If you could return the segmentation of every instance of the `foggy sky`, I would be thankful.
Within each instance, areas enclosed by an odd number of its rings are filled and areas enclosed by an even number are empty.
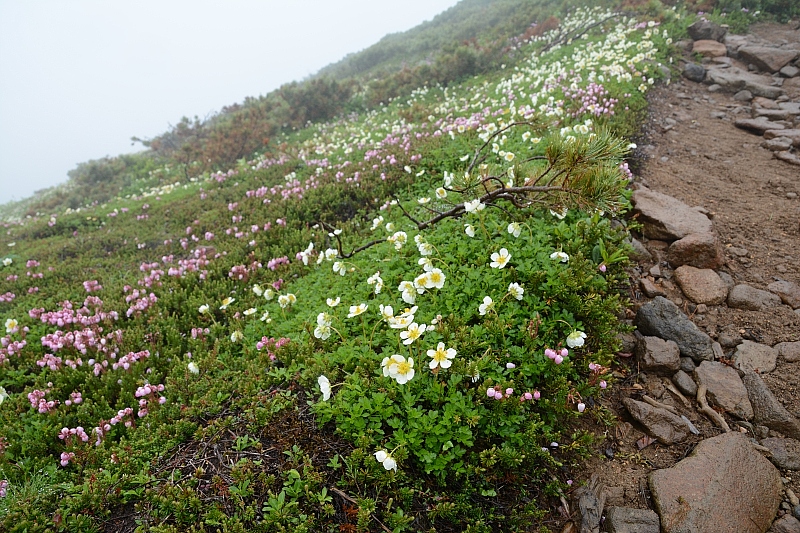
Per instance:
[[[407,30],[456,4],[458,0],[217,0],[0,0],[0,203],[31,196],[34,191],[66,181],[68,171],[84,161],[143,149],[141,145],[131,146],[130,137],[150,138],[162,133],[185,116],[203,118],[246,97],[263,95],[287,82],[302,79],[350,53],[364,49],[388,33]]]

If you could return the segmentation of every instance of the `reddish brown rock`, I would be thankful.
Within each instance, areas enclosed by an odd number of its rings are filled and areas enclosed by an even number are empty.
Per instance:
[[[712,224],[708,217],[694,208],[690,207],[676,198],[642,187],[633,193],[632,199],[635,206],[635,211],[639,216],[638,221],[642,223],[645,236],[651,239],[658,239],[672,241],[683,238],[693,233],[710,233],[712,229]]]
[[[669,248],[667,254],[667,261],[674,267],[685,265],[706,269],[715,269],[721,267],[725,262],[723,252],[716,237],[713,233],[708,232],[704,233],[696,233],[690,234],[672,243]]]
[[[725,45],[715,40],[699,40],[694,42],[692,52],[703,56],[712,58],[725,56],[727,53],[727,49]]]
[[[671,468],[653,471],[649,477],[649,483],[656,509],[661,518],[661,525],[663,533],[763,533],[770,527],[781,500],[782,485],[779,471],[765,458],[756,451],[744,435],[730,432],[702,441],[688,458],[681,461]]]
[[[728,292],[728,288],[719,276],[712,269],[701,269],[691,266],[685,265],[677,268],[674,273],[676,279],[684,294],[692,301],[699,304],[716,305],[722,304],[727,298]]]

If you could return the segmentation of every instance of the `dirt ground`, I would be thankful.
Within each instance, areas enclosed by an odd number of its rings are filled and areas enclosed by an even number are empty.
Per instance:
[[[760,147],[763,138],[734,127],[736,118],[750,118],[749,103],[734,100],[731,93],[709,92],[708,86],[672,76],[673,81],[650,92],[651,111],[636,153],[643,160],[636,181],[658,191],[675,197],[689,205],[706,208],[725,252],[726,264],[718,271],[730,274],[735,281],[766,290],[767,284],[780,279],[800,284],[800,167],[773,158],[772,152]],[[687,407],[665,388],[661,378],[639,375],[632,357],[621,364],[615,394],[604,404],[618,415],[618,423],[600,446],[605,458],[595,460],[580,478],[584,480],[596,473],[607,489],[609,505],[652,508],[646,475],[654,469],[669,467],[687,455],[699,441],[722,432],[692,407]],[[631,272],[634,288],[638,277],[648,276],[650,268],[658,263],[662,276],[650,278],[705,331],[716,340],[720,331],[736,331],[742,338],[769,345],[800,340],[800,316],[785,306],[766,312],[745,311],[710,305],[704,315],[697,313],[697,308],[682,295],[661,252],[667,244],[652,241],[645,243],[654,255],[654,262],[641,264]],[[636,442],[646,435],[635,426],[618,400],[635,395],[642,390],[669,405],[675,406],[694,423],[701,433],[683,443],[667,447],[654,443],[640,450]],[[787,410],[800,417],[800,362],[788,363],[779,358],[777,370],[762,377]],[[772,24],[752,27],[752,34],[779,44],[783,40],[800,42],[800,31],[791,26]],[[783,86],[792,101],[800,101],[800,77]],[[791,480],[787,486],[800,495],[800,476],[785,471],[781,474]],[[631,313],[649,299],[634,291]],[[734,419],[727,417],[732,428]]]

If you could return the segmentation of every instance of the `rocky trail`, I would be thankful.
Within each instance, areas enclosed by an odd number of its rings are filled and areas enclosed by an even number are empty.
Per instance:
[[[603,402],[618,418],[601,445],[603,457],[586,469],[585,485],[573,492],[573,518],[563,531],[633,533],[744,532],[800,533],[800,339],[800,62],[800,23],[755,25],[747,36],[727,34],[726,28],[700,21],[689,29],[693,39],[679,43],[686,52],[681,78],[651,92],[651,113],[637,152],[643,162],[634,185],[634,215],[642,230],[634,243],[637,265],[631,270],[633,303],[628,318],[637,331],[625,337],[615,394]]]

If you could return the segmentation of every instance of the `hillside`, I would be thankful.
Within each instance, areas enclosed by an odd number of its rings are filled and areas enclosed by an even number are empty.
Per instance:
[[[610,398],[629,383],[627,362],[620,358],[628,282],[631,140],[644,120],[647,94],[662,83],[693,15],[660,6],[622,13],[597,9],[556,10],[542,3],[532,31],[505,37],[503,24],[485,30],[502,48],[487,47],[486,71],[440,70],[448,81],[418,85],[408,69],[380,78],[381,95],[352,82],[318,78],[230,108],[207,123],[187,120],[148,144],[148,153],[82,164],[72,177],[74,190],[64,191],[42,215],[7,224],[1,237],[0,308],[6,331],[0,345],[0,525],[7,531],[555,531],[564,525],[572,491],[615,420]],[[412,35],[438,28],[443,35],[456,35],[486,4],[465,1],[461,17],[449,11]],[[92,184],[108,186],[94,206],[64,204]]]

